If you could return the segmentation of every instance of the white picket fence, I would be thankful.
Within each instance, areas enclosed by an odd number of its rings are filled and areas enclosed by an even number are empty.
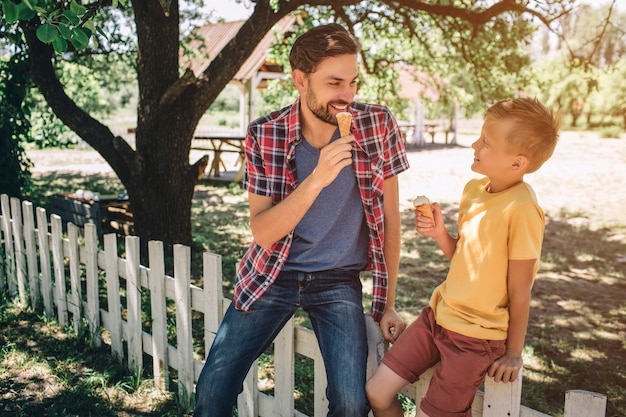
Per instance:
[[[99,249],[95,225],[87,224],[83,230],[71,224],[67,224],[67,235],[63,234],[61,217],[53,214],[49,219],[44,208],[33,209],[32,203],[1,195],[0,291],[6,291],[24,305],[29,304],[64,325],[72,324],[77,333],[86,325],[92,345],[99,346],[105,341],[110,345],[112,355],[120,361],[126,361],[129,369],[135,371],[144,369],[143,353],[151,357],[155,386],[169,390],[169,368],[177,370],[178,396],[182,406],[192,406],[194,387],[203,365],[203,360],[194,356],[192,330],[192,310],[202,313],[204,322],[204,348],[208,352],[221,318],[231,300],[223,299],[221,260],[219,254],[203,253],[203,288],[191,284],[191,248],[181,245],[174,245],[174,277],[166,276],[163,244],[157,240],[148,243],[149,267],[140,264],[140,242],[136,236],[125,237],[126,259],[119,258],[116,234],[104,235],[104,250]],[[294,358],[296,353],[314,360],[314,417],[321,417],[327,414],[326,383],[323,363],[313,331],[294,325],[293,318],[274,341],[274,396],[268,395],[258,390],[256,364],[250,371],[238,400],[239,416],[285,416],[307,417],[294,407]],[[521,406],[521,375],[517,382],[504,384],[486,378],[484,391],[475,396],[472,415],[490,417],[550,417],[543,413]],[[606,396],[586,391],[574,390],[565,393],[564,417],[605,417]],[[367,318],[369,351],[368,375],[375,370],[385,350],[385,346],[377,326],[368,314]],[[405,396],[419,400],[427,388],[429,375],[402,391]],[[175,303],[176,347],[167,343],[168,309],[172,310],[171,301]],[[142,329],[142,312],[149,310],[141,303],[149,298],[150,305],[149,332]],[[99,305],[100,285],[106,285],[106,305]]]

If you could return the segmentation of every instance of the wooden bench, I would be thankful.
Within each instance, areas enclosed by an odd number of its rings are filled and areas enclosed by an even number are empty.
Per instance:
[[[125,235],[131,234],[133,230],[133,214],[130,208],[130,203],[127,197],[113,196],[103,196],[97,200],[91,199],[80,198],[74,194],[64,193],[61,193],[48,196],[48,200],[50,207],[50,213],[60,215],[64,228],[68,222],[83,228],[85,224],[91,223],[95,225],[98,237],[101,241],[104,232],[109,232],[113,231]]]
[[[245,151],[244,146],[245,136],[194,136],[191,147],[192,150],[197,150],[208,151],[212,153],[213,157],[209,165],[208,176],[220,177],[220,170],[226,171],[227,169],[222,157],[223,153],[235,153],[239,155],[237,162],[242,165],[245,157]]]

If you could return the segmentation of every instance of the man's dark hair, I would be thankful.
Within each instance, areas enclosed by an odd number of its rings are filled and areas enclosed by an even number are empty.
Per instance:
[[[292,70],[298,69],[306,73],[313,73],[321,61],[329,57],[334,57],[347,54],[356,55],[358,50],[357,44],[346,30],[338,24],[333,23],[326,25],[315,27],[299,37],[295,42],[291,50],[289,58]]]

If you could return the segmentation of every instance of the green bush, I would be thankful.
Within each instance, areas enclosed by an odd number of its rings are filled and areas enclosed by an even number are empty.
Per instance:
[[[623,133],[623,129],[621,127],[617,126],[610,126],[608,127],[602,128],[600,131],[600,137],[603,138],[615,138],[619,139],[620,138],[622,133]]]

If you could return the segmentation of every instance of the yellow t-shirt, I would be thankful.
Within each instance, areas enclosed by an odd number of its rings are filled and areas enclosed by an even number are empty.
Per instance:
[[[488,193],[486,189],[490,179],[483,178],[469,181],[463,192],[459,208],[458,223],[459,238],[446,280],[434,290],[430,304],[434,311],[437,323],[446,329],[472,337],[490,340],[503,340],[507,338],[509,316],[508,309],[507,274],[509,260],[538,259],[533,273],[537,273],[545,224],[544,214],[531,187],[523,182],[499,193]]]

